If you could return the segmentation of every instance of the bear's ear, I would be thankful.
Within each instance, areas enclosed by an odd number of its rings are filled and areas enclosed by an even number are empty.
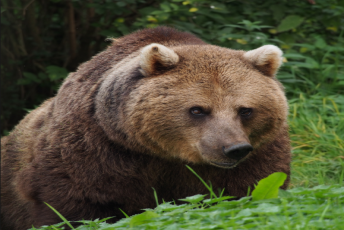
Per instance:
[[[165,67],[172,67],[178,63],[179,61],[179,56],[172,50],[162,45],[154,43],[153,43],[149,45],[148,45],[142,49],[140,59],[141,72],[144,76],[148,76],[154,73],[158,68]]]
[[[272,77],[274,77],[282,63],[283,59],[282,54],[283,56],[283,52],[277,47],[273,45],[265,45],[261,47],[247,52],[243,55],[245,59],[249,61],[251,63],[261,72],[265,75]]]

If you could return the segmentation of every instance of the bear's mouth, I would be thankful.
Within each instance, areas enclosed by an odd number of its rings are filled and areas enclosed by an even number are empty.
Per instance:
[[[221,162],[215,162],[211,161],[210,164],[216,166],[216,167],[225,168],[227,169],[235,167],[239,162],[239,161],[228,163],[230,162],[222,163],[224,162],[219,163]]]

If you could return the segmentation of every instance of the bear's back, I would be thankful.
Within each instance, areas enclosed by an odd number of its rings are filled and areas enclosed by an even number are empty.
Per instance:
[[[161,44],[170,47],[174,46],[189,45],[208,45],[200,39],[196,37],[196,36],[186,32],[181,32],[172,28],[162,26],[152,29],[144,29],[125,36],[117,39],[112,39],[112,44],[104,51],[95,56],[89,61],[79,66],[78,71],[78,77],[82,76],[86,77],[95,81],[104,73],[119,62],[125,58],[129,55],[150,44],[155,43]]]

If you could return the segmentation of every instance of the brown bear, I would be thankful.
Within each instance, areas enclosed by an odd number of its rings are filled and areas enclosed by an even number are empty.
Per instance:
[[[274,172],[286,172],[289,178],[283,186],[284,190],[289,182],[291,156],[287,120],[288,106],[282,85],[276,80],[275,75],[282,62],[282,51],[271,44],[246,52],[210,45],[191,34],[166,27],[145,29],[117,39],[104,51],[80,66],[76,72],[69,75],[54,98],[47,100],[38,108],[29,113],[9,135],[1,140],[1,213],[2,229],[24,229],[61,222],[60,218],[43,202],[48,203],[70,221],[114,216],[112,222],[124,217],[120,209],[129,215],[138,213],[145,208],[154,208],[156,204],[152,187],[156,190],[160,200],[171,201],[197,194],[209,193],[199,179],[184,166],[189,165],[206,181],[211,181],[214,190],[225,188],[226,194],[242,198],[261,179]]]

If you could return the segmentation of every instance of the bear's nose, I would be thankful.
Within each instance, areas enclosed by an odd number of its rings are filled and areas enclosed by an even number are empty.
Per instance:
[[[231,146],[227,148],[224,145],[223,148],[223,153],[228,157],[235,160],[239,160],[245,157],[249,152],[253,150],[253,148],[250,144],[246,143],[242,143],[238,144]]]

